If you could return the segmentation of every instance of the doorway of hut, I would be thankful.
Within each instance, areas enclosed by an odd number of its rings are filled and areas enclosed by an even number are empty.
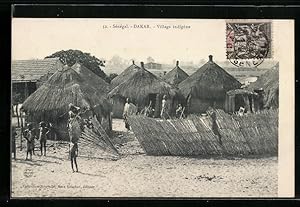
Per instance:
[[[154,93],[150,93],[148,96],[148,106],[150,105],[153,110],[154,108],[154,117],[157,117],[155,118],[159,117],[160,113],[160,104],[162,97],[161,98],[160,94]]]
[[[235,96],[234,103],[235,107],[234,105],[234,111],[239,111],[240,107],[243,107],[245,109],[245,113],[250,112],[252,113],[253,112],[252,107],[254,103],[253,104],[253,100],[251,96],[251,95],[240,94],[236,94]]]

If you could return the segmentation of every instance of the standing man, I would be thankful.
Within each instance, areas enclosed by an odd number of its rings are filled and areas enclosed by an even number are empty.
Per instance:
[[[71,147],[70,151],[71,167],[73,172],[75,172],[74,170],[73,163],[74,163],[76,168],[76,172],[78,172],[77,158],[78,154],[78,144],[79,138],[81,135],[81,129],[80,124],[81,120],[80,113],[80,107],[78,107],[70,103],[69,106],[69,119],[68,128],[70,140],[70,147]]]

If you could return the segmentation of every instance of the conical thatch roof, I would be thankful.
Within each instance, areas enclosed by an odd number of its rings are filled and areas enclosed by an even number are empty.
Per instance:
[[[259,89],[263,89],[264,91],[264,103],[265,107],[278,107],[278,103],[279,99],[278,100],[279,92],[279,63],[278,63],[272,68],[266,72],[262,75],[254,82],[250,84],[247,88],[248,90],[252,90],[253,91]]]
[[[98,84],[94,86],[98,88],[96,89],[101,91],[99,92],[106,94],[109,92],[110,88],[110,84],[108,83],[100,77],[94,73],[90,70],[86,68],[86,67],[79,63],[75,63],[71,68],[77,72],[81,77],[87,80],[88,80],[93,83],[97,83]]]
[[[132,64],[132,65],[127,68],[120,74],[111,81],[111,84],[112,88],[113,88],[124,82],[125,82],[134,75],[137,71],[141,70],[141,68],[139,66],[135,65],[134,60]]]
[[[171,85],[158,78],[153,74],[147,70],[143,67],[143,63],[141,63],[141,68],[132,75],[127,81],[123,82],[116,87],[111,90],[108,97],[119,96],[126,98],[130,98],[130,100],[134,103],[140,105],[142,105],[149,104],[145,102],[148,95],[153,93],[156,94],[162,94],[167,95],[170,97],[177,95],[177,89],[175,88]]]
[[[179,67],[179,61],[176,62],[176,67],[167,73],[163,78],[163,80],[164,80],[169,83],[176,86],[181,82],[187,78],[188,76],[188,74]]]
[[[107,84],[99,77],[86,68],[76,65],[73,68],[66,66],[58,70],[41,86],[32,94],[27,98],[23,104],[23,108],[32,116],[37,120],[43,120],[56,122],[58,117],[62,117],[68,110],[69,103],[72,103],[78,106],[92,108],[90,109],[100,111],[104,115],[108,115],[111,110],[111,106],[106,98]],[[78,69],[78,72],[74,71]]]
[[[223,69],[213,61],[211,54],[209,57],[209,61],[200,68],[194,73],[179,84],[178,86],[183,95],[187,97],[190,95],[195,98],[204,99],[221,99],[225,98],[226,92],[230,90],[240,88],[241,83]]]

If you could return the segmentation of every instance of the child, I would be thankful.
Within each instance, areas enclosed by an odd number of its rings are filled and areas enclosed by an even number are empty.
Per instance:
[[[47,136],[49,132],[49,130],[46,126],[46,123],[42,121],[41,123],[40,121],[40,130],[39,137],[40,143],[40,147],[41,157],[43,154],[43,147],[44,149],[44,156],[46,156],[46,146]]]
[[[30,160],[32,160],[32,154],[34,146],[34,137],[35,139],[34,135],[33,128],[32,124],[28,124],[28,130],[27,128],[24,132],[24,136],[27,141],[27,147],[26,156],[26,160],[28,160],[28,153],[30,156]]]
[[[75,163],[76,171],[77,173],[78,171],[78,169],[76,157],[78,156],[78,146],[77,142],[72,142],[70,143],[71,145],[71,149],[70,153],[71,161],[71,165],[73,173],[75,172],[73,166],[73,162]]]

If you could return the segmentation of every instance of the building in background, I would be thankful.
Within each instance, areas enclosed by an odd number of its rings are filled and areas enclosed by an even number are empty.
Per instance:
[[[49,77],[55,73],[58,69],[64,66],[58,58],[47,58],[45,59],[21,60],[13,60],[12,63],[11,70],[12,92],[12,97],[17,96],[20,103],[21,103],[41,85],[46,81],[47,81]]]
[[[149,70],[154,70],[152,69],[157,70],[161,70],[162,68],[162,64],[157,63],[153,62],[150,62],[145,64],[145,68]]]

